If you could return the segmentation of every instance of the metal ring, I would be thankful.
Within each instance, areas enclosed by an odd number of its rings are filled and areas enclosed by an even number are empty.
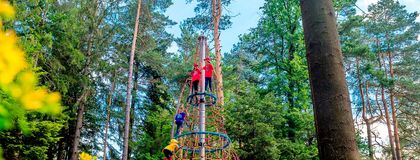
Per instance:
[[[217,101],[217,97],[214,95],[209,93],[205,93],[199,92],[201,93],[197,93],[191,94],[189,97],[188,95],[187,102],[193,106],[200,106],[198,105],[202,103],[201,102],[199,103],[192,103],[192,99],[194,96],[198,96],[203,95],[209,97],[211,97],[213,100],[211,104],[206,104],[207,108],[208,106],[212,106],[215,105]]]
[[[217,132],[190,132],[188,133],[182,134],[175,137],[175,139],[179,139],[179,138],[197,134],[200,135],[205,134],[212,135],[224,138],[227,143],[222,147],[221,148],[217,148],[213,149],[205,150],[205,152],[215,152],[221,150],[223,150],[229,146],[231,142],[231,140],[226,134],[222,134]],[[198,149],[194,149],[184,146],[182,146],[182,149],[185,150],[195,152],[200,152],[200,150]]]

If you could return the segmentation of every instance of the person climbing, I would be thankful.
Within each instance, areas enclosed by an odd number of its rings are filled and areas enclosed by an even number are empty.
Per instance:
[[[165,147],[162,151],[163,152],[165,156],[164,160],[172,160],[172,156],[175,151],[179,148],[178,141],[176,139],[172,139],[170,142],[170,144]]]
[[[198,88],[201,75],[201,72],[199,68],[198,69],[198,64],[194,64],[194,68],[191,74],[192,78],[192,88],[194,93],[197,93],[198,92]]]
[[[203,69],[205,72],[205,90],[208,91],[208,89],[211,93],[212,91],[212,80],[213,70],[214,70],[213,66],[210,61],[212,60],[208,57],[204,59],[206,64],[205,65],[203,68]]]
[[[198,64],[194,63],[194,68],[192,72],[191,71],[192,91],[193,94],[197,94],[198,92],[199,85],[201,74],[201,72],[198,66]],[[190,103],[194,102],[193,99],[195,100],[195,103],[198,103],[198,98],[199,97],[195,96],[194,97],[190,99]]]
[[[188,114],[189,113],[185,112],[183,105],[184,107],[183,103],[179,110],[179,112],[180,113],[176,114],[175,118],[175,122],[177,126],[177,127],[176,131],[175,136],[178,136],[181,129],[182,131],[183,127],[183,124],[186,116],[188,116]]]

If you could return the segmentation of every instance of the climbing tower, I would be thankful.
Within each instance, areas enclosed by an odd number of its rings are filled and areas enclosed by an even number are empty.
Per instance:
[[[191,86],[190,89],[190,93],[184,104],[185,112],[189,113],[185,120],[183,130],[180,134],[174,137],[179,141],[180,149],[174,154],[174,159],[201,160],[239,160],[235,153],[233,151],[231,145],[231,141],[226,132],[224,125],[223,107],[216,105],[217,101],[217,96],[205,91],[205,76],[203,72],[201,75],[198,94],[191,92]],[[207,38],[203,36],[198,37],[197,53],[199,57],[197,61],[200,67],[203,68],[205,64],[204,61],[208,51],[207,46]],[[182,98],[183,90],[180,97]],[[178,104],[177,111],[179,106]]]

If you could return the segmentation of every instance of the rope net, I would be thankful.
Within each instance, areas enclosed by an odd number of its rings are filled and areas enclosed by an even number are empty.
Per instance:
[[[185,102],[183,103],[181,99],[179,100],[188,116],[186,117],[183,125],[183,129],[181,129],[179,135],[175,136],[179,143],[180,149],[176,151],[173,158],[178,159],[197,160],[201,159],[212,160],[240,160],[231,146],[231,141],[226,132],[224,125],[223,107],[217,105],[217,96],[209,92],[193,93],[192,90],[192,86],[191,82],[185,82],[190,84],[190,93]],[[200,132],[200,111],[199,106],[204,103],[206,107],[205,116],[205,132]],[[196,53],[194,60],[195,63],[201,63],[198,59],[199,45],[197,42]],[[200,149],[203,145],[205,149],[205,157],[200,157]],[[206,57],[208,57],[208,45],[205,46]],[[205,139],[204,143],[200,143],[200,140],[204,135]],[[199,87],[199,91],[204,91],[201,85]],[[213,86],[215,86],[213,82]]]
[[[206,155],[205,159],[218,160],[239,160],[236,155],[231,148],[231,140],[227,135],[224,127],[224,123],[223,108],[216,105],[217,97],[209,93],[198,93],[196,94],[191,94],[187,99],[185,110],[188,114],[184,122],[183,130],[181,131],[179,136],[174,137],[179,141],[180,149],[175,153],[174,158],[177,159],[186,159],[195,160],[201,159],[199,152],[200,147],[204,145]],[[206,132],[199,132],[199,117],[200,113],[198,107],[200,103],[206,103]],[[200,138],[201,134],[205,136],[205,143],[203,144],[200,143]],[[199,98],[204,94],[204,100]]]

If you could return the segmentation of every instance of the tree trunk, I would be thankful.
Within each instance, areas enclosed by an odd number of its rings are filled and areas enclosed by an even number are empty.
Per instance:
[[[329,160],[342,159],[355,160],[360,159],[356,143],[354,125],[352,116],[350,100],[343,67],[343,63],[334,14],[331,0],[300,0],[303,21],[304,33],[309,71],[312,96],[313,101],[318,144],[319,155],[320,159]]]
[[[78,149],[80,138],[80,131],[83,125],[83,121],[85,106],[86,99],[87,97],[90,93],[90,89],[88,89],[88,86],[84,86],[83,89],[82,94],[77,101],[74,106],[78,106],[78,109],[76,127],[73,142],[71,150],[70,159],[73,160],[77,160],[78,158]],[[81,70],[81,75],[88,76],[89,76],[90,72],[90,66],[92,61],[93,55],[92,57],[94,42],[94,36],[95,36],[98,29],[99,23],[98,25],[94,24],[96,23],[95,19],[97,15],[96,12],[98,9],[98,0],[93,0],[93,13],[90,13],[94,15],[90,20],[91,22],[90,30],[91,28],[89,36],[88,34],[87,45],[88,43],[87,49],[85,67]]]
[[[138,0],[137,12],[136,15],[134,31],[133,36],[132,46],[130,55],[129,70],[128,80],[127,89],[126,103],[125,112],[125,119],[124,136],[123,151],[122,160],[126,160],[128,159],[129,137],[130,118],[131,100],[131,87],[133,72],[133,66],[135,53],[136,45],[138,30],[139,21],[141,6],[141,0]]]
[[[66,137],[62,138],[58,143],[58,149],[57,158],[58,160],[62,160],[65,159],[65,153],[67,152],[64,152],[68,149],[65,148],[66,144],[67,143],[64,143],[68,141]]]
[[[381,98],[384,108],[385,115],[387,127],[388,134],[390,146],[391,151],[392,159],[395,160],[396,158],[395,148],[393,138],[391,127],[391,123],[390,121],[388,109],[387,102],[385,96],[384,86],[385,85],[381,84]],[[380,69],[384,68],[384,72],[386,73],[386,69],[385,64],[380,52],[378,54],[378,61]],[[377,38],[376,44],[379,49],[379,41]],[[381,66],[384,65],[384,67]]]
[[[390,146],[392,157],[393,160],[397,159],[396,158],[395,152],[395,148],[393,138],[391,127],[391,124],[389,116],[388,108],[385,96],[384,87],[382,83],[381,86],[381,97],[384,108],[385,115],[387,127],[388,134]]]
[[[221,54],[220,42],[219,37],[220,39],[219,26],[220,18],[222,14],[222,9],[221,0],[213,0],[212,3],[212,17],[214,26],[214,30],[213,34],[215,51],[216,57],[216,64],[215,68],[216,72],[215,71],[216,83],[216,89],[218,101],[218,103],[222,106],[224,105],[224,101],[223,82],[222,70],[221,57],[222,59]]]
[[[385,115],[387,127],[390,146],[391,148],[392,159],[395,160],[396,158],[395,153],[395,149],[393,141],[393,137],[391,128],[391,124],[389,116],[388,108],[387,103],[385,98],[384,87],[381,83],[381,96],[384,108]]]
[[[366,122],[367,131],[368,143],[369,155],[369,159],[373,160],[374,158],[374,152],[373,148],[372,139],[371,125],[381,118],[381,116],[380,116],[375,119],[375,117],[373,117],[372,112],[369,96],[369,84],[370,83],[366,82],[366,90],[367,104],[367,108],[368,106],[371,114],[371,118],[368,118]],[[365,116],[366,114],[366,109],[365,111]],[[379,105],[378,108],[380,109]]]
[[[137,94],[138,88],[139,74],[138,69],[139,71],[139,65],[140,63],[136,61],[135,64],[135,70],[136,70],[134,74],[133,92],[133,94],[131,106],[130,123],[130,124],[129,141],[133,140],[133,128],[135,117],[135,107],[137,100]],[[129,146],[128,151],[128,156],[130,156],[132,151],[132,150]]]
[[[373,152],[371,134],[371,119],[367,117],[367,111],[364,96],[363,86],[360,73],[359,64],[360,64],[359,61],[360,61],[358,57],[356,59],[356,69],[358,84],[359,91],[362,105],[362,118],[366,125],[366,132],[368,139],[368,145],[369,155],[370,159],[373,159]],[[369,101],[369,97],[367,95],[367,101]],[[366,90],[366,94],[368,94],[368,90]]]
[[[78,148],[80,139],[80,135],[81,129],[83,125],[83,118],[84,114],[86,97],[88,96],[88,92],[90,92],[85,89],[82,93],[82,94],[77,101],[75,105],[75,106],[79,106],[78,109],[77,115],[77,119],[75,133],[72,146],[70,159],[73,160],[77,160],[78,158]]]
[[[401,156],[400,143],[398,129],[398,121],[396,115],[397,110],[396,109],[394,99],[394,86],[391,86],[390,91],[389,89],[390,99],[390,103],[392,110],[392,118],[394,126],[394,130],[395,148],[395,152],[396,158],[397,160],[401,160],[402,158]],[[389,63],[389,69],[390,75],[392,80],[394,80],[394,76],[393,67],[392,57],[391,53],[389,49],[389,43],[388,45],[388,51],[387,51]],[[388,38],[388,34],[386,37]]]
[[[114,69],[113,76],[113,81],[111,87],[111,89],[108,95],[107,113],[107,117],[105,129],[104,144],[104,150],[103,152],[104,160],[106,160],[107,156],[107,144],[108,132],[110,117],[111,112],[112,98],[113,93],[115,89],[116,78],[115,77],[116,72]]]

